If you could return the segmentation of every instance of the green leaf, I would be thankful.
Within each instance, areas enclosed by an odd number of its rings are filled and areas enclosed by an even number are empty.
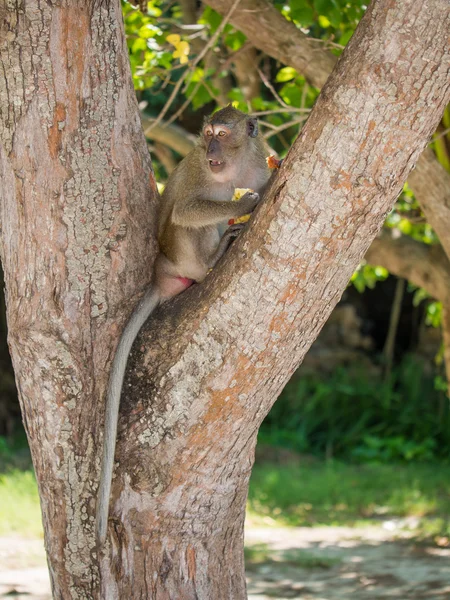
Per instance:
[[[131,49],[133,53],[136,53],[140,51],[144,51],[147,50],[147,44],[145,39],[141,38],[137,38],[133,43]]]
[[[280,82],[285,82],[289,81],[293,79],[297,76],[297,73],[295,69],[291,67],[285,67],[281,69],[277,73],[275,81]]]
[[[209,25],[212,35],[216,31],[222,21],[222,16],[211,8],[210,7],[206,7],[202,15],[198,21],[199,24],[204,24]]]
[[[157,35],[162,35],[162,30],[150,23],[148,23],[144,25],[138,30],[138,34],[140,38],[148,39],[149,38],[155,37]]]
[[[293,106],[300,106],[301,100],[301,90],[296,84],[292,83],[286,83],[281,89],[279,93],[282,98],[288,105]]]
[[[225,44],[231,49],[235,52],[241,48],[245,43],[247,39],[244,34],[235,30],[231,30],[225,37]]]
[[[308,4],[303,2],[299,6],[291,8],[290,17],[301,26],[305,28],[309,28],[314,22],[315,18],[313,7]]]

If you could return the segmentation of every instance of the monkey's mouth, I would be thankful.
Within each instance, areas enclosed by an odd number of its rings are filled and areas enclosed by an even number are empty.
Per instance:
[[[224,166],[224,162],[222,161],[209,159],[209,165],[211,169],[217,170]]]

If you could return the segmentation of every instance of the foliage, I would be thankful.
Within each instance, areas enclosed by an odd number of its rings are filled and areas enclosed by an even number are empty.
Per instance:
[[[261,125],[273,147],[282,154],[290,147],[318,94],[306,82],[303,76],[289,66],[283,66],[260,54],[254,67],[260,76],[259,93],[250,97],[245,94],[235,68],[235,60],[239,60],[239,51],[246,45],[246,37],[229,23],[222,28],[222,17],[208,6],[204,6],[195,23],[187,24],[180,5],[159,0],[152,0],[148,5],[148,13],[144,14],[127,2],[122,3],[134,85],[148,115],[156,116],[167,107],[166,122],[181,118],[184,114],[199,113],[199,117],[194,116],[192,130],[197,131],[204,109],[210,112],[217,106],[232,102],[242,110],[262,113]],[[328,5],[323,1],[307,7],[311,29],[316,37],[326,41],[349,38],[363,9],[360,0],[353,0],[351,10],[344,10],[340,19],[326,17],[326,10],[335,11],[335,0]],[[305,27],[301,20],[302,8],[298,2],[279,4],[278,9],[300,27]],[[171,105],[166,104],[175,86],[182,83]],[[197,57],[203,50],[206,54],[201,61]],[[336,45],[333,50],[340,53],[340,48]]]
[[[350,281],[354,286],[358,292],[363,293],[366,288],[373,289],[377,282],[386,280],[390,273],[384,267],[378,266],[374,266],[364,263],[362,263],[352,276]]]
[[[344,0],[291,0],[287,2],[276,2],[277,6],[285,17],[293,21],[298,27],[309,30],[313,37],[334,42],[342,46],[346,45],[365,10],[365,3],[357,0],[350,1]],[[339,48],[335,46],[335,51],[339,52]]]
[[[32,537],[42,537],[42,530],[38,491],[34,474],[31,470],[25,471],[14,469],[0,474],[0,535],[16,533]]]
[[[448,459],[450,448],[450,405],[443,392],[435,389],[433,378],[425,375],[419,363],[411,358],[406,358],[398,368],[384,380],[380,380],[379,374],[369,375],[361,369],[338,369],[328,378],[311,375],[297,376],[289,382],[260,429],[259,440],[263,443],[291,448],[297,451],[328,457],[334,456],[359,462],[426,461],[439,458]]]
[[[390,464],[352,465],[334,461],[303,461],[298,464],[274,465],[266,462],[256,463],[251,478],[249,494],[249,518],[254,523],[303,526],[324,525],[358,525],[379,522],[380,519],[415,517],[423,520],[422,528],[433,536],[446,534],[450,525],[446,520],[450,509],[450,485],[447,466],[436,464]]]
[[[43,537],[38,491],[34,474],[32,469],[30,456],[25,436],[22,432],[11,440],[0,436],[0,535],[17,533],[32,537]]]

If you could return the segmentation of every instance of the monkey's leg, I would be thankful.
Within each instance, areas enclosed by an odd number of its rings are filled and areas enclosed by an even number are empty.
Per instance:
[[[209,260],[208,264],[208,268],[210,269],[214,268],[218,261],[220,260],[227,250],[232,242],[239,234],[245,226],[245,224],[234,224],[227,229],[222,237],[216,250]]]

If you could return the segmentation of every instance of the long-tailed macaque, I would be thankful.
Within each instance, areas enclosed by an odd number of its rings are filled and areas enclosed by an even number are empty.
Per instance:
[[[120,397],[128,356],[132,345],[141,327],[158,304],[178,294],[195,282],[201,282],[222,256],[242,225],[235,225],[227,228],[228,220],[241,217],[253,211],[268,181],[270,174],[266,161],[268,153],[264,140],[258,131],[257,119],[237,110],[230,105],[207,118],[196,146],[180,163],[170,177],[163,193],[158,232],[160,252],[156,259],[152,284],[139,303],[124,329],[113,360],[107,392],[102,466],[97,505],[96,535],[98,543],[102,545],[106,539],[110,493],[113,470]],[[236,202],[230,201],[235,188],[247,188],[252,189]]]

